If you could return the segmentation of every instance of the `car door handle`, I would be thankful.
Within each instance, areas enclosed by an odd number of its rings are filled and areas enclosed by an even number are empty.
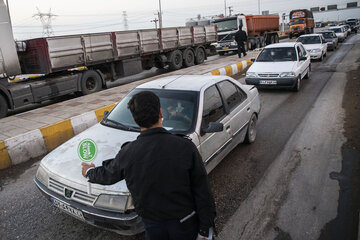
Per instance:
[[[230,129],[230,126],[228,126],[227,125],[226,130]]]
[[[247,110],[247,112],[250,112],[250,107],[248,107]]]

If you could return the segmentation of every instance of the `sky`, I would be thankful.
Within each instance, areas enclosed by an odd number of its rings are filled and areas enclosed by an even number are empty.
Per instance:
[[[136,29],[155,28],[155,23],[150,21],[157,18],[156,14],[159,9],[159,0],[60,0],[8,0],[9,4],[15,39],[19,40],[37,37],[41,37],[43,29],[40,20],[33,16],[38,13],[37,7],[42,13],[48,13],[51,8],[51,13],[56,15],[52,20],[52,28],[55,35],[68,35],[82,33],[117,31],[125,30],[125,24],[123,15],[123,11],[126,11],[127,17],[128,29]],[[228,6],[232,7],[233,13],[257,14],[260,1],[260,11],[269,10],[270,13],[288,13],[290,10],[300,8],[323,7],[332,4],[338,4],[338,8],[345,7],[347,2],[352,2],[356,0],[304,0],[300,1],[284,0],[193,0],[161,0],[161,4],[163,15],[163,27],[184,26],[187,19],[194,18],[199,14],[202,16],[210,16],[224,13],[224,2]]]

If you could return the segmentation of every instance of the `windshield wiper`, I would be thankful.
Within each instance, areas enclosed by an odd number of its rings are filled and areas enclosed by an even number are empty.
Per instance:
[[[114,120],[106,118],[102,121],[109,126],[125,130],[134,131],[140,131],[140,129],[141,128],[137,127],[128,126]],[[109,124],[110,123],[112,124]]]

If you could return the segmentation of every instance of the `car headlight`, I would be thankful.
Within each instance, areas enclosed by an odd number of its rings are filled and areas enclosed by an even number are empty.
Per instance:
[[[236,41],[233,41],[229,44],[232,46],[233,46],[237,45]]]
[[[100,194],[93,206],[100,209],[109,210],[120,212],[124,212],[127,210],[135,209],[134,208],[131,196],[127,195],[118,195]]]
[[[316,53],[321,51],[321,49],[312,49],[311,52]]]
[[[38,169],[36,173],[36,179],[47,187],[48,187],[48,174],[44,168],[43,168],[41,164],[40,164]]]
[[[256,79],[257,75],[255,72],[247,72],[246,75],[246,77],[255,77]]]
[[[284,72],[280,74],[280,77],[295,77],[296,76],[294,72]]]

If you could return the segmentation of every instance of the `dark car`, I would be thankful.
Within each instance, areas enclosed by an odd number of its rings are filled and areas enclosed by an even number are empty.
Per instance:
[[[330,50],[335,50],[337,48],[338,44],[338,38],[335,33],[334,31],[321,31],[320,34],[322,34],[325,39],[327,43],[327,49]]]

